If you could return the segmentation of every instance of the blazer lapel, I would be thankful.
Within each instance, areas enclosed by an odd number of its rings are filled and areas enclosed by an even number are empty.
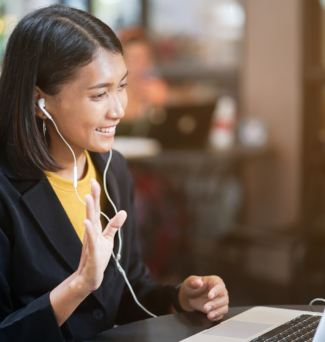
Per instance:
[[[77,270],[81,256],[82,244],[71,223],[52,187],[46,177],[43,177],[37,184],[22,196],[23,201],[29,209],[47,237],[48,239],[56,250],[63,258],[70,267],[73,272]]]
[[[69,219],[47,178],[43,177],[38,184],[23,195],[22,199],[31,212],[52,245],[70,267],[72,272],[76,271],[79,265],[82,249],[82,244]],[[100,287],[99,289],[93,292],[92,293],[105,308]]]
[[[72,272],[76,271],[79,265],[82,248],[82,244],[66,213],[47,178],[43,174],[36,177],[37,183],[22,195],[22,200],[28,208],[51,244],[54,248],[69,266]],[[106,177],[107,188],[108,192],[118,211],[120,210],[120,197],[116,179],[112,171],[108,169]],[[97,170],[103,175],[109,153],[102,154],[89,152]],[[115,261],[111,258],[109,267],[105,270],[106,282],[116,273]],[[103,301],[102,286],[92,293],[104,307]],[[108,201],[105,211],[110,218],[116,214]],[[118,244],[117,233],[115,239],[115,253]]]
[[[82,244],[60,202],[47,178],[43,176],[38,183],[23,195],[22,199],[33,215],[38,222],[43,231],[53,246],[64,259],[73,271],[77,270],[79,264],[82,248]],[[116,180],[112,171],[108,169],[106,178],[108,191],[118,211],[120,207],[120,198]],[[99,172],[102,174],[106,165],[105,154],[91,153],[96,168],[98,167]],[[115,215],[113,209],[107,211],[111,214],[110,218]],[[111,204],[108,202],[107,207],[111,208]]]

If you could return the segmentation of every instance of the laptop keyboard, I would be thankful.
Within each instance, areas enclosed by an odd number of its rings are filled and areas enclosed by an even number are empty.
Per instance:
[[[300,316],[254,339],[249,342],[311,342],[315,334],[318,325],[321,318],[321,316],[317,316],[304,314]]]

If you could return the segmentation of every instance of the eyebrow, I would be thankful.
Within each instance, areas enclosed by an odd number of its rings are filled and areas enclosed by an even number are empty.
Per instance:
[[[96,85],[88,88],[89,90],[92,89],[97,89],[105,87],[109,87],[113,86],[113,83],[100,83]],[[127,71],[123,78],[122,78],[120,82],[124,80],[128,75],[128,71]]]

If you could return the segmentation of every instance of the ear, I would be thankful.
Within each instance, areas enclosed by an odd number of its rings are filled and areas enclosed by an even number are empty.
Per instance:
[[[36,116],[40,118],[41,119],[47,119],[47,117],[42,111],[39,107],[38,104],[38,100],[41,98],[45,98],[45,94],[42,92],[38,86],[35,86],[35,93],[34,97],[35,111]]]

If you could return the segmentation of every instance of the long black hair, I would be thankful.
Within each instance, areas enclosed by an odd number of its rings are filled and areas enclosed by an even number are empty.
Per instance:
[[[116,54],[123,54],[122,46],[115,34],[108,26],[98,19],[83,11],[60,5],[54,5],[37,10],[27,15],[19,21],[10,37],[6,48],[0,80],[0,148],[4,153],[14,171],[23,176],[31,176],[35,170],[56,171],[60,169],[59,165],[55,162],[45,144],[42,132],[42,120],[35,115],[35,85],[48,95],[56,95],[60,90],[60,86],[69,83],[75,76],[80,67],[84,66],[91,62],[97,49],[101,47]]]

